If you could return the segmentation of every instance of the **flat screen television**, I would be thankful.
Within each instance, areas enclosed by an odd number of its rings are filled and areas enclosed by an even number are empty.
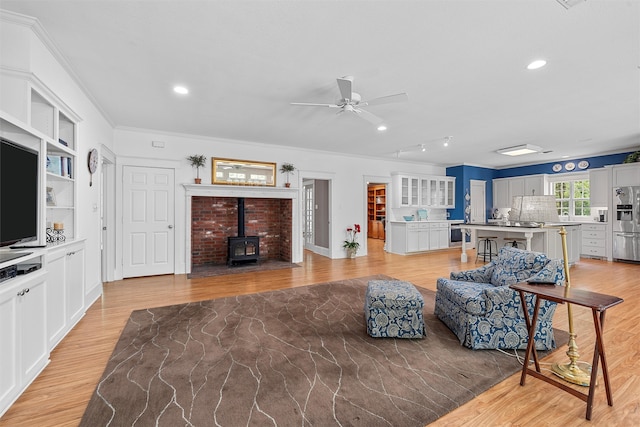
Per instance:
[[[0,137],[0,246],[18,245],[38,240],[39,218],[39,163],[38,152]]]

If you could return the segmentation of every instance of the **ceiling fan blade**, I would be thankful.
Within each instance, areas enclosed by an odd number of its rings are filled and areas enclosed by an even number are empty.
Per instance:
[[[367,111],[360,109],[354,109],[353,111],[360,117],[375,125],[375,126],[379,126],[383,124],[384,122],[381,118]]]
[[[316,106],[323,107],[336,108],[340,108],[340,106],[335,104],[329,104],[311,103],[291,103],[291,105],[306,106]]]
[[[368,101],[364,101],[359,104],[361,105],[368,105],[368,106],[399,102],[408,102],[408,95],[405,93],[400,93],[398,94],[390,95],[373,99]]]
[[[337,81],[341,96],[342,99],[347,99],[351,100],[352,98],[352,78],[344,77],[342,78],[338,78]]]

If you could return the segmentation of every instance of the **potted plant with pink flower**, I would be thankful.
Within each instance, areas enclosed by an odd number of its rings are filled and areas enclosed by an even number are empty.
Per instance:
[[[347,231],[347,238],[343,244],[343,248],[345,248],[347,252],[347,256],[350,258],[355,258],[358,248],[359,250],[360,243],[357,241],[358,235],[361,231],[361,228],[359,224],[354,224],[354,227],[348,227],[346,231]]]

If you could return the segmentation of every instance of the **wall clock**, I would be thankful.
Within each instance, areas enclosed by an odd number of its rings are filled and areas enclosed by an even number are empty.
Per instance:
[[[87,162],[89,173],[90,171],[90,186],[92,186],[92,178],[94,173],[96,172],[98,163],[98,153],[96,149],[91,149],[88,154],[88,164]]]
[[[575,168],[575,163],[571,162],[569,162],[565,164],[565,170],[570,171],[574,170]]]

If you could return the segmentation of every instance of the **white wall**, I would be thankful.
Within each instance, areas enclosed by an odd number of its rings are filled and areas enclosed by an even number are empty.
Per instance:
[[[185,158],[192,154],[203,154],[210,157],[232,158],[236,159],[275,162],[280,166],[283,162],[293,163],[299,170],[291,177],[292,187],[302,188],[302,178],[331,179],[331,217],[332,231],[330,237],[332,258],[342,258],[346,256],[342,246],[347,226],[358,223],[366,227],[366,194],[363,182],[365,176],[390,177],[392,172],[398,171],[411,173],[445,175],[445,167],[411,163],[391,160],[381,160],[364,157],[358,157],[255,143],[164,133],[149,130],[127,129],[116,129],[115,134],[115,152],[119,157],[124,156],[130,165],[137,157],[145,166],[150,158],[159,161],[180,160],[180,167],[176,172],[176,252],[183,255],[186,238],[185,231],[186,227],[179,225],[179,221],[185,221],[185,193],[182,184],[192,183],[196,173]],[[203,184],[211,184],[211,162],[200,174]],[[176,265],[177,273],[185,272],[185,258],[179,256]],[[164,148],[152,148],[152,141],[160,141],[164,143]],[[284,176],[280,173],[277,178],[277,186],[284,184]],[[359,255],[367,255],[365,245]]]

